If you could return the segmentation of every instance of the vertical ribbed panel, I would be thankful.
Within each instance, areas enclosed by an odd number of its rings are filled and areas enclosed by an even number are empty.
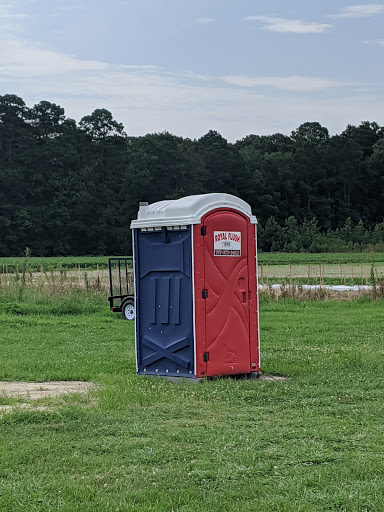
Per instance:
[[[161,306],[160,309],[160,320],[161,324],[169,324],[169,290],[170,278],[162,278],[161,281],[160,291],[159,298],[159,302]]]
[[[180,295],[181,279],[180,277],[176,277],[173,281],[174,291],[174,303],[173,307],[174,311],[174,324],[176,325],[180,324]]]
[[[151,278],[150,281],[149,292],[150,306],[149,311],[150,323],[155,325],[156,321],[156,296],[157,282],[157,278]]]

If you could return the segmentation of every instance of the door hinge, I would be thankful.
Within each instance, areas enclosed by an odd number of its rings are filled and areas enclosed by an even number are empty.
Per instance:
[[[203,289],[202,292],[202,297],[203,299],[207,299],[208,295],[208,291],[207,289]]]
[[[204,236],[206,235],[206,228],[207,227],[203,226],[201,228],[201,235]]]
[[[203,360],[204,362],[208,362],[209,360],[209,356],[208,352],[205,352],[203,355]]]

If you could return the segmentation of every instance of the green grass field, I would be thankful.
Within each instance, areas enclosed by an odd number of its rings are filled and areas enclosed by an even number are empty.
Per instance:
[[[108,256],[78,256],[74,257],[29,257],[27,261],[25,257],[0,257],[0,273],[7,271],[8,273],[12,273],[16,271],[21,273],[23,268],[28,267],[28,269],[34,272],[40,271],[42,266],[44,271],[50,271],[60,268],[68,270],[79,267],[82,269],[94,270],[98,268],[108,268]]]
[[[374,263],[376,264],[384,262],[384,253],[376,253],[371,252],[367,253],[259,253],[258,258],[259,264],[278,265],[321,265],[358,264],[362,263],[370,265]]]
[[[31,403],[47,406],[47,410],[22,410],[0,415],[0,511],[143,511],[169,512],[236,511],[384,511],[384,461],[382,447],[384,436],[384,343],[384,301],[373,302],[366,298],[353,302],[326,302],[262,301],[260,310],[262,370],[267,374],[289,376],[284,382],[236,380],[224,378],[196,384],[185,383],[173,384],[160,379],[135,376],[133,324],[109,312],[105,297],[99,293],[68,290],[60,296],[30,289],[15,288],[11,291],[0,287],[0,380],[91,380],[101,386],[86,397],[78,395],[45,399]],[[12,404],[16,400],[0,396],[0,404]]]
[[[379,264],[384,264],[384,253],[373,253],[368,253],[266,253],[259,253],[258,258],[259,264],[270,265],[318,265],[361,264],[371,265],[372,263]],[[66,269],[73,269],[79,266],[83,269],[94,270],[108,267],[108,256],[89,256],[67,257],[33,257],[28,258],[28,268],[32,271],[39,271],[43,265],[44,272],[59,268]],[[17,271],[21,273],[26,264],[26,259],[22,257],[2,257],[0,260],[0,273],[6,271],[10,273]]]

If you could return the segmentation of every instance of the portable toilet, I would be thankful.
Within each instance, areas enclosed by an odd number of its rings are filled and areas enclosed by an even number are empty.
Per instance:
[[[259,337],[256,232],[257,221],[247,203],[231,194],[211,193],[158,202],[151,204],[141,202],[137,220],[132,221],[136,312],[135,336],[136,342],[136,361],[138,374],[173,376],[197,378],[209,376],[259,373]]]

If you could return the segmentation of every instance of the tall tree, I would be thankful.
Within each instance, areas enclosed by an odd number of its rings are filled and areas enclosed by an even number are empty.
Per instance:
[[[326,183],[326,173],[324,163],[324,150],[329,139],[328,130],[317,122],[308,122],[303,124],[296,130],[292,132],[291,137],[295,144],[294,153],[293,155],[295,172],[297,181],[297,192],[302,197],[301,206],[301,211],[296,214],[302,219],[317,216],[326,217],[329,212],[323,213],[326,204],[323,200]]]
[[[123,124],[119,123],[113,119],[113,116],[111,112],[105,109],[96,109],[89,115],[82,118],[79,124],[80,129],[84,131],[88,135],[95,141],[104,141],[108,137],[121,137],[125,135]]]

